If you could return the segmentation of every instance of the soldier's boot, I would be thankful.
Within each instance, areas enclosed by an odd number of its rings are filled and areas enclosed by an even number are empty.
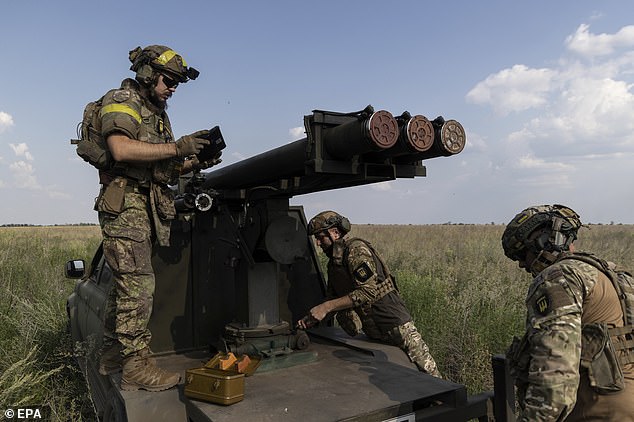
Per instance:
[[[148,357],[149,353],[145,351],[141,351],[123,360],[123,372],[121,382],[121,389],[127,391],[135,391],[141,389],[153,392],[166,390],[178,384],[180,380],[180,374],[165,370],[156,366],[155,359]]]
[[[121,345],[118,341],[111,344],[103,344],[100,350],[99,371],[100,374],[106,376],[116,373],[122,370],[123,359],[121,355]]]

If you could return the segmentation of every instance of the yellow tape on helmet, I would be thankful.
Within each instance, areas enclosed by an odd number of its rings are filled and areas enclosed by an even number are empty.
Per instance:
[[[179,54],[172,50],[167,50],[164,52],[158,57],[154,60],[159,64],[164,66],[175,56]],[[188,67],[183,57],[181,56],[180,55],[182,63],[184,67]]]

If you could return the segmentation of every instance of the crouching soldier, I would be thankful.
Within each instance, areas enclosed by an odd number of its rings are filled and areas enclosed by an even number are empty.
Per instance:
[[[327,269],[328,279],[327,300],[311,309],[306,317],[298,322],[299,328],[306,328],[325,318],[327,314],[335,312],[338,323],[349,335],[354,336],[362,332],[371,339],[394,345],[402,349],[421,371],[440,378],[440,373],[427,345],[418,331],[387,267],[379,255],[369,242],[358,238],[344,238],[351,228],[349,220],[334,211],[324,211],[312,218],[308,226],[308,234],[314,236],[317,244],[329,258]]]

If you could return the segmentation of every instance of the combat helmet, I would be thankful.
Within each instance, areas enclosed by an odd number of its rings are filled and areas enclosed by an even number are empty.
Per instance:
[[[308,231],[309,235],[314,235],[333,227],[336,227],[340,229],[345,236],[351,229],[351,223],[347,218],[334,211],[324,211],[319,213],[311,219],[308,225]]]
[[[141,83],[147,85],[151,85],[155,84],[159,74],[164,74],[180,83],[184,83],[197,78],[199,73],[196,69],[189,67],[183,57],[168,47],[160,45],[151,45],[142,49],[137,47],[129,52],[129,58],[132,63],[131,70],[136,72],[136,79]]]
[[[579,215],[570,208],[559,204],[552,205],[540,205],[527,208],[515,216],[508,224],[502,236],[502,245],[505,255],[515,261],[522,261],[528,251],[532,251],[537,257],[534,263],[529,263],[528,270],[535,275],[554,262],[559,252],[568,250],[573,241],[577,238],[577,231],[582,225]],[[536,230],[542,230],[543,234],[536,236],[531,236]]]

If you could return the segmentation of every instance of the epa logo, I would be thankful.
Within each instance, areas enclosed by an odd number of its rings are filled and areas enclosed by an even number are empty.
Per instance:
[[[42,415],[39,408],[19,408],[17,409],[5,409],[4,415],[7,419],[11,419],[16,418],[17,420],[22,419],[41,419]]]

